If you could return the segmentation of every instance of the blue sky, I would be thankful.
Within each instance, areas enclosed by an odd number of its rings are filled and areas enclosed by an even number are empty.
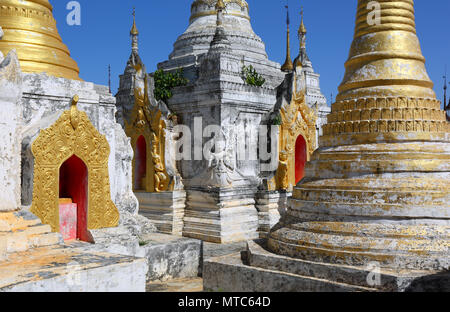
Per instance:
[[[158,62],[166,60],[172,51],[174,42],[187,28],[192,0],[80,0],[81,8],[81,26],[69,26],[66,22],[68,0],[50,0],[54,8],[54,13],[60,34],[80,68],[80,76],[84,80],[106,85],[108,81],[107,68],[111,64],[113,94],[117,91],[119,76],[123,71],[131,51],[129,33],[132,23],[132,8],[136,7],[138,28],[140,32],[140,54],[149,72],[154,71]],[[332,92],[336,96],[338,87],[344,75],[344,63],[347,59],[353,35],[356,4],[357,0],[290,0],[292,56],[298,55],[298,41],[295,34],[300,21],[300,7],[303,6],[305,11],[305,23],[308,30],[308,52],[315,69],[321,76],[322,91],[329,100]],[[438,98],[442,100],[444,67],[448,64],[448,72],[450,77],[450,0],[415,0],[417,29],[423,53],[427,61],[427,70],[434,83]],[[285,58],[285,8],[286,0],[248,0],[254,31],[264,40],[269,58],[282,64]]]

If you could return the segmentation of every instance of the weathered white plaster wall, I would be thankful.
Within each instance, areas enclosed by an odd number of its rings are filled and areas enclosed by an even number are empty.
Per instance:
[[[21,108],[18,102],[22,93],[22,81],[20,67],[16,52],[13,50],[3,60],[3,55],[0,55],[0,157],[0,211],[7,211],[16,210],[20,205],[20,136],[21,114]],[[0,39],[3,33],[0,27]]]

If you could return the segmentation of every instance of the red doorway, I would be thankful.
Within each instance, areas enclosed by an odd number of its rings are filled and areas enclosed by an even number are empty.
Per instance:
[[[305,166],[307,159],[307,155],[306,142],[303,136],[300,135],[297,139],[296,141],[295,152],[295,184],[296,184],[301,181],[304,177],[305,173],[304,172]]]
[[[60,198],[60,232],[62,233],[65,240],[76,239],[88,242],[92,242],[92,239],[87,227],[88,195],[88,169],[82,160],[74,155],[61,165],[60,170],[59,196]]]
[[[143,181],[146,175],[147,169],[147,148],[146,141],[144,136],[140,136],[137,141],[136,145],[135,162],[135,169],[134,182],[135,190],[144,190],[145,186],[144,187]]]

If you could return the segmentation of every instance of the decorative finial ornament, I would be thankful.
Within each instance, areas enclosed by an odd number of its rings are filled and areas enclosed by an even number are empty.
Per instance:
[[[79,100],[79,96],[78,95],[74,95],[71,101],[70,116],[70,121],[73,129],[76,130],[78,126],[79,121],[78,118],[78,113],[77,104]]]
[[[135,19],[136,13],[135,8],[133,8],[133,14],[132,12],[133,18],[133,24],[132,28],[130,32],[130,35],[139,35],[139,34],[136,24],[136,17]]]
[[[302,6],[301,8],[301,13],[300,11],[301,19],[300,26],[298,30],[298,37],[300,45],[299,51],[299,55],[295,60],[294,67],[298,68],[304,66],[306,61],[308,61],[308,59],[306,53],[306,32],[307,34],[306,28],[304,24],[304,11]]]
[[[226,6],[223,0],[218,0],[215,7],[217,16],[216,31],[210,46],[211,47],[210,52],[219,51],[229,51],[231,48],[223,26],[223,12],[226,8]]]
[[[290,23],[289,12],[289,8],[287,4],[285,7],[287,11],[287,21],[286,19],[287,27],[287,43],[286,58],[285,62],[281,68],[282,71],[285,72],[289,72],[293,71],[294,67],[291,57],[290,52],[290,29],[289,27]]]
[[[216,9],[217,11],[222,10],[223,10],[227,7],[226,6],[223,0],[218,0],[216,5]]]
[[[304,10],[302,6],[300,14],[301,16],[301,21],[298,32],[298,36],[300,43],[300,48],[306,48],[306,36],[307,32],[306,28],[304,24]]]
[[[301,21],[298,33],[300,34],[298,35],[302,34],[306,34],[307,32],[307,30],[304,24],[304,11],[303,7],[301,7],[301,11],[300,13],[301,17]]]
[[[130,35],[132,39],[132,51],[136,53],[138,52],[138,37],[139,33],[137,29],[135,16],[136,16],[135,8],[133,8],[133,14],[132,12],[133,18],[133,24],[132,28],[130,32]]]

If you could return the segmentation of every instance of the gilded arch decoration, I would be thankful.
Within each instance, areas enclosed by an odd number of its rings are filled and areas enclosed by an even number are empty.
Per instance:
[[[97,229],[118,226],[119,218],[119,213],[117,208],[111,200],[108,165],[110,150],[109,145],[105,137],[99,133],[90,121],[86,113],[77,109],[78,96],[74,96],[70,110],[64,111],[59,119],[51,126],[45,130],[41,130],[39,135],[32,145],[32,152],[35,158],[33,199],[31,212],[38,216],[44,224],[49,224],[54,232],[59,232],[59,173],[61,165],[73,155],[81,159],[88,169],[88,204],[87,229]]]
[[[144,75],[144,90],[137,86],[134,91],[135,99],[135,103],[131,113],[131,124],[125,120],[125,131],[128,137],[130,137],[132,146],[135,156],[132,163],[133,169],[133,184],[135,180],[136,168],[136,162],[137,142],[139,137],[144,136],[146,143],[147,156],[146,163],[146,175],[142,182],[143,187],[142,191],[151,192],[159,192],[172,191],[174,188],[174,181],[167,172],[165,164],[165,145],[166,139],[165,134],[167,126],[165,121],[162,117],[162,111],[157,107],[151,106],[148,94],[148,86],[147,75]],[[139,63],[135,68],[139,76],[143,70]]]
[[[305,97],[305,91],[301,88],[297,88],[297,75],[294,75],[294,83],[292,99],[290,103],[282,107],[280,111],[281,121],[279,140],[279,166],[274,179],[272,180],[271,189],[280,190],[292,190],[295,185],[295,157],[296,141],[299,136],[303,136],[306,142],[307,161],[309,161],[312,154],[316,148],[316,128],[317,114],[306,104]]]

